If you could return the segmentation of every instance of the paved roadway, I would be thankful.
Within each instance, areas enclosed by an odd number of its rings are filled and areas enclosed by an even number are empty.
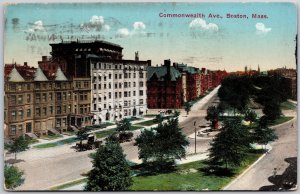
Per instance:
[[[64,145],[45,149],[36,149],[34,148],[18,154],[18,158],[22,161],[16,164],[20,169],[24,170],[25,176],[25,183],[16,189],[20,190],[44,190],[56,185],[82,178],[81,174],[89,171],[92,168],[91,159],[87,156],[94,151],[77,152],[68,145]],[[187,135],[194,133],[194,128],[193,124],[195,120],[200,130],[199,126],[208,124],[204,118],[206,114],[205,110],[208,105],[203,105],[200,106],[202,110],[197,109],[190,112],[190,115],[179,125],[183,128],[183,132]],[[133,146],[133,142],[122,143],[123,149],[127,159],[135,162],[139,162],[138,155],[138,150],[136,146]],[[197,138],[197,153],[202,153],[206,151],[209,145],[210,139],[204,139]],[[191,143],[188,149],[188,153],[194,153],[194,138],[189,138]],[[216,103],[217,101],[216,95],[215,93],[209,101],[208,99],[208,104]]]
[[[273,176],[274,168],[278,169],[276,175],[282,175],[289,166],[290,164],[285,159],[290,158],[297,157],[297,120],[293,118],[293,120],[276,128],[275,130],[278,136],[278,140],[271,144],[272,148],[269,154],[268,154],[248,171],[242,176],[237,180],[226,188],[225,190],[244,190],[242,191],[251,190],[259,190],[265,188],[271,188],[273,184],[274,180]],[[292,121],[294,123],[294,127],[292,129],[291,125]]]

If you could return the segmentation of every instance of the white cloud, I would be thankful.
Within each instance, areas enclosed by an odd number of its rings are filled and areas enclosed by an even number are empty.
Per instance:
[[[190,22],[189,27],[193,29],[197,29],[198,28],[206,30],[218,31],[219,29],[217,25],[213,23],[209,23],[207,24],[205,20],[198,18]]]
[[[256,29],[256,33],[259,34],[267,34],[270,30],[271,32],[271,28],[267,28],[263,23],[258,23],[255,25]]]
[[[146,35],[145,28],[146,30],[146,25],[142,22],[140,21],[136,21],[138,22],[134,22],[132,26],[134,27],[132,28],[134,29],[130,30],[126,28],[122,28],[117,31],[116,36],[118,37],[125,38],[123,37],[134,36],[144,36]]]
[[[80,29],[83,31],[87,31],[87,32],[91,30],[102,31],[100,30],[108,31],[110,30],[110,26],[107,24],[106,24],[103,16],[99,16],[95,15],[90,18],[89,22],[80,24]]]
[[[118,29],[117,34],[116,32],[117,37],[122,37],[120,38],[128,37],[130,34],[129,30],[126,28],[120,28],[122,29]]]
[[[35,24],[32,24],[32,27],[28,29],[28,32],[40,32],[45,31],[45,29],[43,25],[43,22],[40,20],[37,21],[33,23]]]
[[[146,25],[142,22],[134,22],[133,26],[134,30],[144,30],[146,27]]]

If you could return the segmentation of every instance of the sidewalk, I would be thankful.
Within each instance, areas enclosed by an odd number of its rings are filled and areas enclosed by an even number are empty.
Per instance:
[[[39,142],[37,143],[31,144],[30,147],[33,148],[35,146],[48,143],[55,143],[55,142],[67,139],[76,137],[76,135],[69,135],[71,136],[66,135],[62,135],[63,137],[51,140],[39,139],[38,138]],[[117,125],[113,125],[109,126],[105,128],[97,129],[90,132],[88,133],[90,134],[96,132],[102,131],[106,131],[117,127]],[[148,118],[144,117],[143,120],[136,120],[131,122],[132,124],[133,125],[137,123],[146,121],[154,119],[152,118]]]

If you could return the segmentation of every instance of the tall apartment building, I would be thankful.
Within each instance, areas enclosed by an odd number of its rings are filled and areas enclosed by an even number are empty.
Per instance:
[[[144,115],[147,109],[147,92],[146,94],[147,67],[151,65],[151,61],[139,61],[137,56],[135,60],[103,60],[100,56],[92,55],[88,57],[91,62],[92,104],[91,111],[94,115],[93,124],[99,124],[108,121],[117,121],[127,117]]]

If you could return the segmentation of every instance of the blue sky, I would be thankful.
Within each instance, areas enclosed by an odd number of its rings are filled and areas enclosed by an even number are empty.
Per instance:
[[[7,6],[5,12],[4,63],[11,63],[14,59],[18,64],[27,61],[31,65],[36,66],[42,55],[50,55],[51,48],[48,43],[61,42],[60,35],[65,40],[86,40],[95,39],[104,40],[119,44],[124,48],[124,59],[134,59],[134,51],[139,51],[141,60],[152,60],[153,65],[162,64],[164,59],[169,59],[173,62],[181,62],[198,67],[205,67],[211,69],[225,69],[229,71],[243,70],[246,65],[256,70],[258,63],[263,70],[286,66],[290,68],[295,68],[295,38],[297,31],[297,13],[295,5],[288,3],[123,3],[119,4],[107,3],[92,3],[88,4],[19,4]],[[206,18],[186,18],[182,17],[172,18],[160,17],[160,14],[189,14],[200,13],[205,14]],[[248,19],[225,18],[227,13],[247,15]],[[268,15],[268,19],[253,19],[252,14]],[[208,18],[209,13],[218,14],[224,18]]]

